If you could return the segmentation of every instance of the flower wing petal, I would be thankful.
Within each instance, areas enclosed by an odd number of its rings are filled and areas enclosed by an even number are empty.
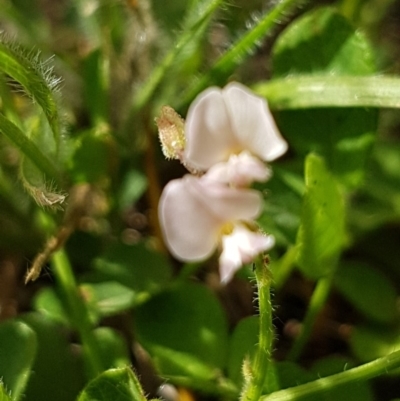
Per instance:
[[[186,176],[182,179],[170,181],[164,189],[159,204],[159,217],[165,241],[172,254],[177,258],[184,261],[193,261],[205,259],[210,256],[217,247],[220,222],[207,208],[204,208],[204,201],[196,189],[191,188],[196,177]]]
[[[265,161],[271,161],[279,157],[287,151],[287,143],[282,137],[275,123],[267,103],[265,99],[255,95],[244,86],[237,83],[231,83],[222,90],[222,95],[228,109],[234,134],[242,146],[243,149],[247,149]]]
[[[244,226],[240,225],[237,225],[232,233],[222,238],[223,250],[220,256],[219,262],[220,276],[221,282],[226,283],[233,277],[235,273],[243,264],[252,262],[251,261],[259,254],[272,248],[275,242],[274,237],[269,235],[265,235],[261,233],[251,231]]]
[[[246,151],[245,151],[237,155],[232,155],[227,162],[221,162],[216,164],[209,169],[204,177],[208,179],[218,181],[218,182],[232,185],[236,187],[245,187],[250,185],[253,181],[264,182],[271,178],[272,172],[263,162]]]
[[[191,105],[188,112],[185,125],[186,145],[184,156],[184,161],[189,165],[201,170],[206,170],[216,163],[228,159],[230,153],[234,151],[239,144],[237,139],[233,133],[229,114],[223,97],[222,92],[219,88],[212,87],[200,94]]]

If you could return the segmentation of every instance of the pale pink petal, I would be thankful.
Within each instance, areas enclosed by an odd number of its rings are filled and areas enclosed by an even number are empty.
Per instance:
[[[264,182],[266,181],[271,177],[272,173],[270,169],[261,161],[258,158],[254,157],[248,152],[244,151],[238,155],[231,155],[228,161],[218,163],[211,167],[204,176],[204,178],[235,186],[236,187],[244,187],[249,186],[253,181]]]
[[[238,145],[238,141],[232,130],[231,117],[227,110],[221,89],[213,87],[201,93],[194,101],[189,108],[185,124],[186,146],[184,153],[184,162],[191,166],[200,170],[206,170],[214,164],[221,161],[228,159],[229,155],[237,150]]]
[[[261,195],[256,191],[230,188],[217,182],[211,182],[202,178],[188,175],[179,180],[173,180],[165,187],[159,203],[159,217],[165,240],[168,247],[174,256],[185,261],[192,261],[205,259],[213,253],[219,242],[220,231],[226,223],[241,220],[250,220],[255,218],[259,215],[262,205]]]
[[[232,128],[237,139],[241,145],[242,149],[247,149],[265,161],[271,161],[277,158],[286,152],[287,148],[287,143],[282,137],[269,110],[266,100],[260,97],[255,95],[244,86],[237,83],[231,83],[222,90],[222,95],[229,112]]]
[[[193,261],[205,259],[213,253],[217,245],[220,225],[220,221],[204,207],[204,199],[198,196],[196,192],[188,190],[192,176],[186,176],[182,179],[170,181],[164,189],[159,204],[159,218],[165,242],[172,254],[177,258],[184,261]]]
[[[275,242],[273,236],[268,236],[258,232],[254,232],[242,225],[237,225],[231,234],[222,237],[222,247],[223,249],[219,259],[220,281],[226,283],[233,277],[235,273],[243,264],[252,262],[257,255],[272,248]]]

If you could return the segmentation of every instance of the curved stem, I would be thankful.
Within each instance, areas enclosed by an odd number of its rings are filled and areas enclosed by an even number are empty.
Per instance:
[[[63,247],[52,255],[52,261],[53,269],[58,285],[66,304],[68,312],[70,313],[71,319],[75,328],[79,333],[82,343],[85,361],[91,377],[95,377],[104,370],[100,355],[100,350],[96,339],[92,331],[93,327],[90,321],[86,306],[79,292],[71,266]]]
[[[328,391],[341,385],[359,381],[364,381],[387,373],[400,367],[400,351],[396,351],[386,356],[365,364],[334,375],[323,378],[301,385],[292,388],[288,388],[260,398],[259,401],[294,401],[306,398],[309,399],[313,396],[319,396]]]
[[[257,282],[259,305],[260,321],[259,340],[254,360],[251,366],[248,377],[245,377],[245,385],[239,401],[257,401],[262,393],[263,385],[269,369],[271,366],[271,351],[273,338],[272,319],[272,310],[270,298],[270,289],[272,277],[268,266],[261,257],[255,262],[255,274]]]

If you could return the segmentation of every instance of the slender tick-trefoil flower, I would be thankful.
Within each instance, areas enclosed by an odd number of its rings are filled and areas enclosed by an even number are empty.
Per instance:
[[[214,87],[209,88],[200,94],[190,106],[185,124],[186,147],[184,153],[184,159],[187,164],[199,170],[207,170],[217,163],[227,161],[232,154],[238,154],[245,150],[264,161],[269,162],[277,158],[286,152],[287,144],[280,134],[276,126],[265,99],[255,95],[242,85],[235,83],[231,83],[222,89]]]
[[[209,179],[207,174],[201,177],[187,175],[182,178],[169,182],[164,189],[159,206],[159,213],[161,224],[166,242],[173,255],[183,261],[199,261],[204,260],[213,254],[218,247],[222,247],[223,251],[220,260],[220,266],[221,280],[228,281],[242,264],[250,262],[258,254],[271,248],[273,244],[273,238],[254,230],[252,221],[260,214],[262,207],[262,198],[259,192],[251,189],[240,189],[231,187]]]
[[[178,158],[192,173],[205,172],[203,176],[186,175],[182,179],[174,180],[167,184],[160,199],[159,210],[160,221],[167,246],[175,257],[183,261],[201,261],[211,256],[219,248],[221,252],[219,260],[221,281],[229,281],[235,273],[243,264],[251,262],[257,255],[270,249],[274,244],[274,238],[259,231],[254,221],[260,215],[262,207],[262,197],[259,192],[248,188],[254,181],[264,182],[270,178],[271,170],[263,163],[271,161],[282,155],[287,150],[287,144],[278,131],[265,100],[255,95],[242,85],[233,83],[222,89],[210,88],[199,95],[190,107],[185,123],[171,108],[164,108],[160,118],[156,120],[159,128],[164,154],[170,158]]]

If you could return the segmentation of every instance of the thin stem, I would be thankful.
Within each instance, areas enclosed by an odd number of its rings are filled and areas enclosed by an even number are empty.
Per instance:
[[[259,304],[260,322],[259,340],[254,360],[250,369],[251,370],[245,379],[246,383],[241,396],[240,401],[257,401],[262,393],[263,385],[269,369],[271,365],[271,351],[273,338],[272,321],[272,310],[270,298],[270,288],[272,279],[269,267],[261,257],[255,262],[255,273],[257,284]]]
[[[308,399],[313,398],[326,392],[341,385],[359,381],[364,381],[387,373],[400,367],[400,351],[396,351],[386,356],[365,364],[331,376],[323,378],[301,385],[291,388],[281,390],[269,395],[261,397],[258,401],[296,401],[306,397]]]
[[[104,370],[102,364],[99,347],[93,333],[91,324],[86,306],[79,292],[71,266],[63,247],[52,255],[52,260],[53,270],[59,287],[74,325],[80,336],[82,343],[84,353],[85,361],[91,377],[95,377]]]
[[[290,351],[287,358],[288,360],[293,361],[297,360],[300,356],[306,343],[309,338],[313,328],[316,318],[324,306],[329,294],[332,283],[333,278],[333,274],[331,274],[318,280],[317,284],[312,295],[308,309],[305,318],[303,322],[303,326],[300,335],[296,339],[291,350]]]

